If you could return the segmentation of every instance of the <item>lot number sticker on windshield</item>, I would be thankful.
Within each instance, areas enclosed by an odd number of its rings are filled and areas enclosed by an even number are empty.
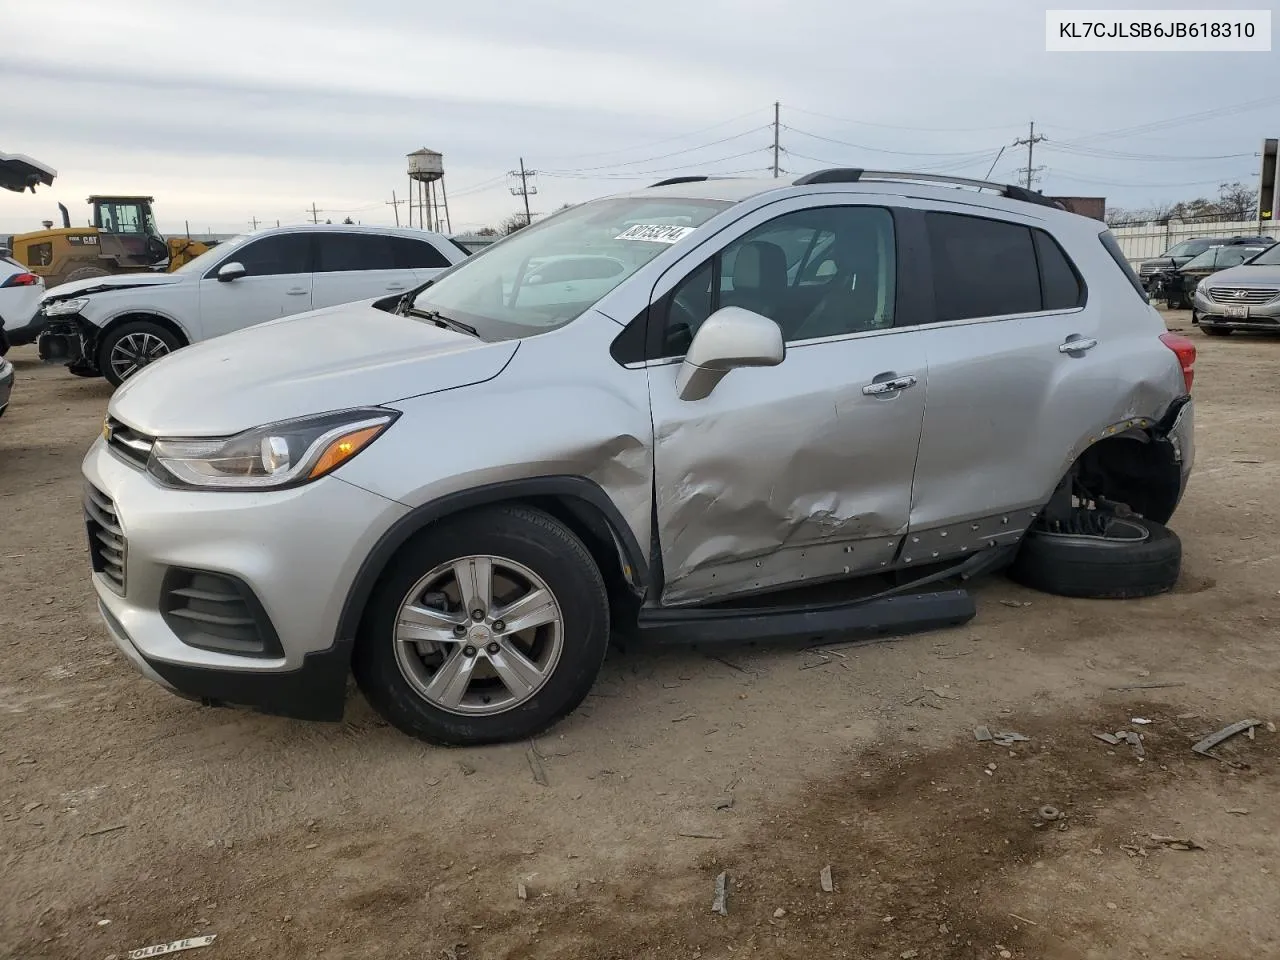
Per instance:
[[[617,240],[626,240],[643,241],[673,244],[694,231],[694,227],[684,226],[653,224],[635,224],[616,237]]]

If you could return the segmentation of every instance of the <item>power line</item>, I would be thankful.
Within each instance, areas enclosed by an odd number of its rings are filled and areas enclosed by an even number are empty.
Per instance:
[[[559,170],[547,170],[547,174],[556,173],[584,173],[599,170],[615,169],[620,167],[657,161],[697,151],[743,138],[757,133],[766,128],[758,127],[727,137],[669,153],[640,159],[623,161],[591,167],[565,169]]]
[[[1070,181],[1108,186],[1138,188],[1173,188],[1210,185],[1230,181],[1230,176],[1225,177],[1221,176],[1210,179],[1177,183],[1127,182],[1118,182],[1109,180],[1084,177],[1054,169],[1051,176]]]
[[[910,151],[896,150],[874,147],[842,140],[821,135],[787,125],[783,125],[782,129],[804,136],[830,143],[870,152],[909,156],[951,157],[976,157],[985,156],[988,151],[984,150],[973,151],[940,152]]]
[[[765,108],[756,108],[740,115],[710,125],[696,130],[636,146],[592,153],[565,155],[550,158],[554,160],[562,160],[596,156],[607,156],[618,153],[627,153],[638,150],[647,149],[664,144],[700,135],[705,133],[737,122],[760,113]]]
[[[683,164],[672,167],[657,168],[641,171],[632,171],[628,173],[581,173],[541,171],[541,175],[560,179],[606,180],[611,179],[642,179],[648,175],[689,170],[689,164]],[[712,160],[702,161],[699,166],[725,162],[763,152],[764,147],[758,147],[744,152]]]
[[[1239,159],[1257,156],[1254,152],[1225,155],[1178,156],[1112,151],[1052,142],[1044,149],[1081,157],[1114,161],[1157,162],[1200,162]]]
[[[1012,130],[1020,125],[1011,123],[995,126],[959,128],[935,128],[904,126],[880,123],[841,117],[809,110],[789,105],[789,109],[799,113],[850,124],[914,132],[947,133],[974,132],[987,132],[1001,130]]]

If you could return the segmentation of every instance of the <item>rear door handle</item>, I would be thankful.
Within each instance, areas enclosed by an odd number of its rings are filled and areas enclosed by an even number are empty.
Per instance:
[[[1069,338],[1057,347],[1059,352],[1064,354],[1075,353],[1082,353],[1091,349],[1098,345],[1098,340],[1093,338],[1085,338],[1081,337],[1076,339]]]
[[[918,382],[915,376],[909,375],[863,385],[862,394],[869,396],[881,395],[910,388]]]
[[[301,288],[293,288],[286,291],[288,295],[294,296],[305,295],[309,292],[307,289]]]

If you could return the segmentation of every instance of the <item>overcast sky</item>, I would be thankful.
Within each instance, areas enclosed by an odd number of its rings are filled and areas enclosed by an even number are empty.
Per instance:
[[[1035,148],[1040,188],[1052,194],[1105,195],[1112,207],[1213,193],[1218,181],[1255,179],[1261,139],[1280,135],[1280,54],[1069,54],[1044,52],[1044,6],[1020,0],[897,0],[869,5],[837,0],[651,0],[635,7],[592,0],[426,3],[404,0],[236,0],[177,5],[170,0],[58,0],[54,3],[7,3],[0,40],[0,151],[29,154],[59,171],[53,190],[0,196],[0,233],[21,232],[56,217],[59,199],[84,223],[89,193],[153,194],[162,230],[245,231],[250,220],[301,222],[313,201],[327,218],[391,223],[391,191],[407,192],[405,153],[424,145],[443,153],[454,231],[495,222],[519,208],[505,175],[521,158],[537,171],[534,213],[679,173],[769,170],[774,102],[782,103],[782,168],[794,173],[832,165],[938,170],[979,177],[1032,119],[1048,140]],[[1010,181],[1026,163],[1026,147],[1008,147],[991,177]],[[1217,115],[1125,135],[1114,132],[1212,109]],[[1221,110],[1270,96],[1270,107]],[[1214,5],[1163,0],[1163,7]],[[1129,7],[1095,0],[1093,7]]]

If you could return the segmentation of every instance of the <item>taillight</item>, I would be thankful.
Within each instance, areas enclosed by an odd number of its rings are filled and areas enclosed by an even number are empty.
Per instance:
[[[36,286],[40,284],[41,280],[39,276],[28,272],[22,272],[10,276],[2,282],[0,282],[0,288],[4,288],[24,286]]]
[[[1184,377],[1186,390],[1190,393],[1194,377],[1194,366],[1197,354],[1197,350],[1193,340],[1185,336],[1175,333],[1167,332],[1160,335],[1160,340],[1176,354]]]

